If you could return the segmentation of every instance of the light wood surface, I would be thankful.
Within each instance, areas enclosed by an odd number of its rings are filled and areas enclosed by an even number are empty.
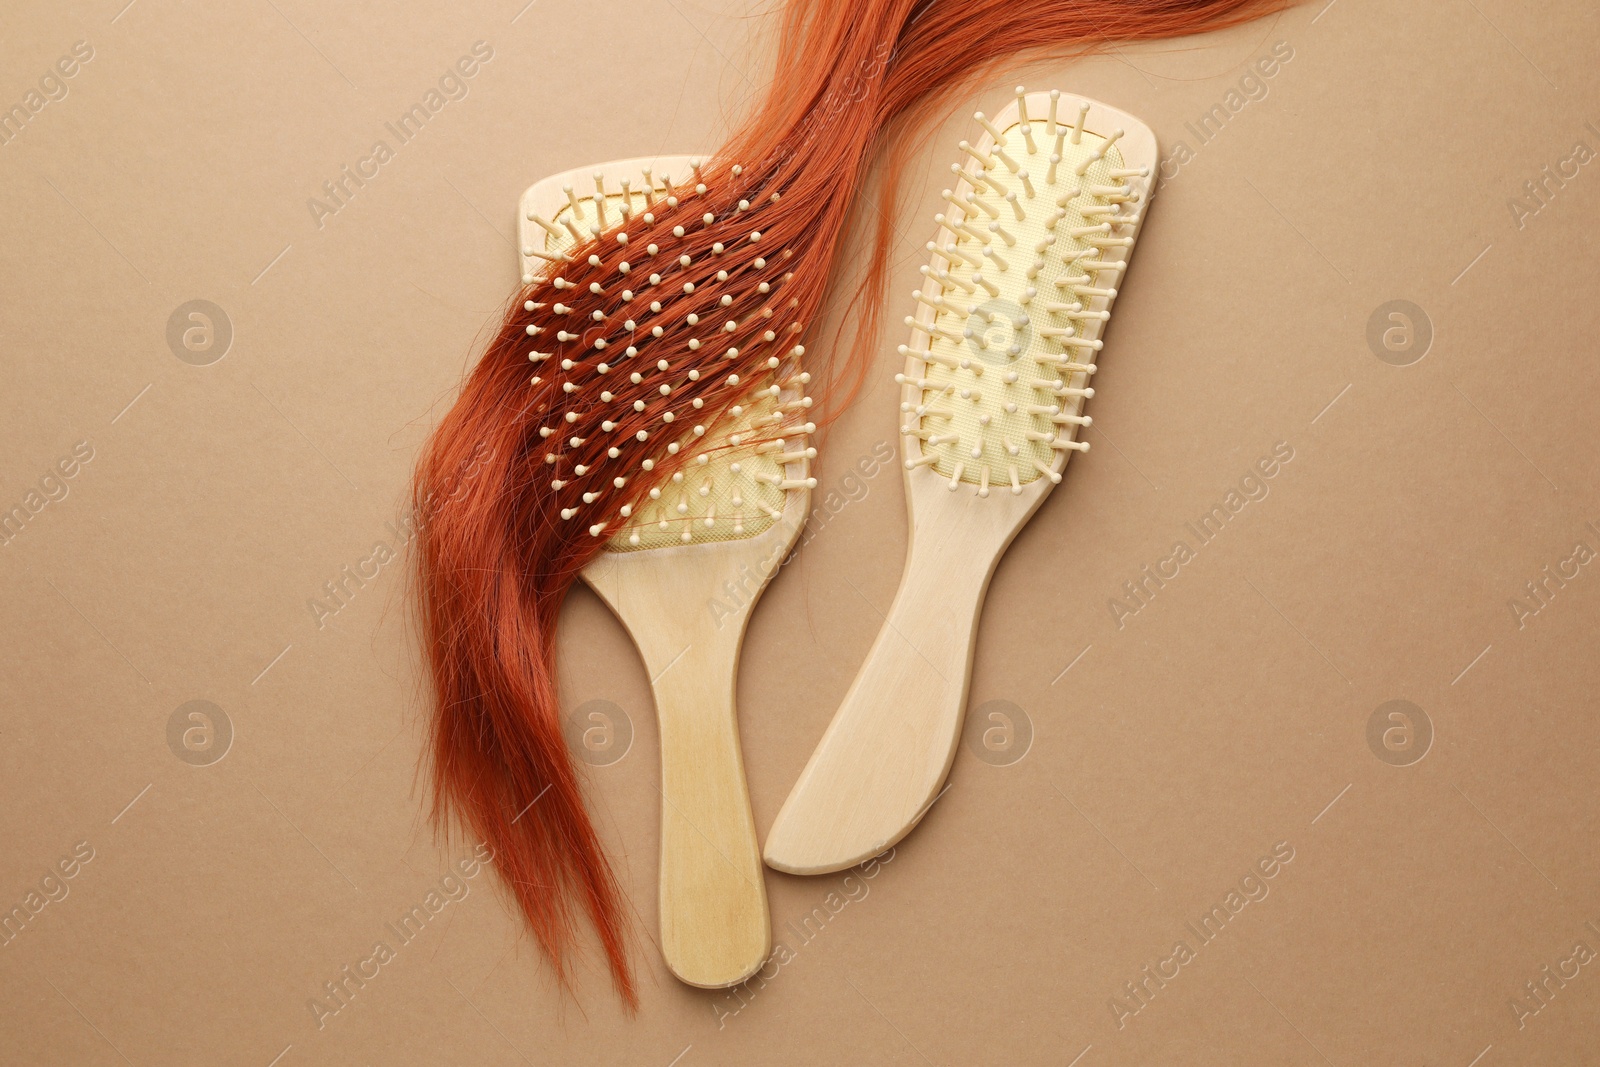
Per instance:
[[[807,518],[809,491],[787,489],[781,518],[754,537],[630,551],[606,550],[581,575],[624,624],[639,651],[651,680],[661,739],[661,835],[659,889],[660,947],[666,963],[677,979],[696,987],[719,988],[741,983],[763,965],[772,949],[772,937],[762,865],[741,754],[735,696],[740,645],[756,601],[783,561]],[[615,161],[551,176],[530,187],[520,199],[519,251],[523,272],[541,270],[546,264],[522,250],[545,247],[545,232],[527,217],[531,211],[553,219],[567,204],[564,184],[591,193],[597,172],[612,189],[625,177],[641,190],[643,166],[651,167],[658,182],[664,172],[679,181],[689,173],[689,155]],[[809,464],[804,458],[784,465],[785,477],[804,481]]]
[[[1023,494],[978,498],[973,492],[950,493],[945,479],[927,467],[908,472],[907,487],[913,528],[901,584],[868,657],[773,825],[764,849],[767,865],[793,874],[819,874],[848,868],[883,851],[908,833],[932,804],[949,772],[963,719],[977,623],[991,575],[1007,545],[1042,502],[1051,483],[1042,478],[1024,487]]]
[[[823,874],[854,866],[898,842],[915,827],[939,796],[952,765],[962,728],[978,623],[988,584],[1005,550],[1054,485],[1044,476],[1024,484],[1019,495],[1002,485],[983,498],[968,483],[955,488],[929,465],[906,470],[905,488],[911,528],[902,582],[869,655],[776,819],[764,848],[767,865],[794,874]],[[1077,115],[1079,100],[1090,104],[1088,130],[1102,136],[1117,128],[1124,132],[1117,145],[1127,166],[1155,168],[1159,159],[1154,133],[1138,118],[1099,102],[1063,93],[1058,112],[1068,122]],[[905,372],[911,380],[924,376],[934,309],[919,302]],[[909,465],[924,455],[920,439],[902,435],[902,456]],[[1028,94],[1028,109],[1036,124],[1049,106],[1048,93]],[[992,120],[1003,132],[1019,120],[1015,102]],[[919,404],[921,390],[908,379],[900,399]],[[922,288],[936,299],[942,293],[939,281],[926,277]],[[986,133],[973,144],[986,153],[994,139]],[[1072,453],[1062,450],[1053,462],[1059,473]],[[1105,255],[1125,261],[1132,248],[1118,248]],[[1100,324],[1091,320],[1083,337],[1098,337]],[[954,236],[942,226],[936,240],[941,247]],[[1107,310],[1111,300],[1097,297],[1090,310]],[[1146,207],[1153,182],[1144,180]],[[949,262],[935,254],[936,266]]]
[[[762,965],[773,946],[764,878],[740,749],[735,696],[739,650],[754,601],[727,613],[711,608],[712,597],[731,605],[721,586],[779,565],[805,512],[790,504],[783,521],[753,539],[627,553],[607,552],[585,569],[583,576],[624,624],[636,644],[651,679],[660,730],[662,815],[659,895],[661,951],[669,967],[680,980],[699,987],[723,987],[743,981]],[[764,576],[746,584],[757,597],[767,581]]]

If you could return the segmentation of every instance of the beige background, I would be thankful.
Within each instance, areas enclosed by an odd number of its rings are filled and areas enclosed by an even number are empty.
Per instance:
[[[873,878],[767,876],[777,937],[795,957],[741,1000],[677,985],[654,953],[657,774],[648,682],[622,630],[585,590],[570,598],[561,668],[568,706],[610,700],[632,721],[632,749],[591,774],[593,804],[637,909],[644,1007],[629,1020],[591,969],[576,1002],[562,997],[482,873],[321,1029],[307,1002],[362,958],[468,849],[434,844],[416,772],[425,716],[398,561],[319,627],[308,602],[394,535],[413,455],[515,280],[511,243],[517,194],[540,175],[612,157],[711,149],[763,77],[756,21],[737,0],[520,1],[348,8],[285,0],[228,6],[100,0],[7,11],[0,39],[0,107],[19,101],[80,39],[95,55],[0,153],[0,506],[19,506],[78,441],[94,453],[1,551],[0,909],[18,906],[80,841],[94,855],[0,952],[0,1062],[9,1063],[1050,1064],[1550,1064],[1594,1061],[1600,966],[1586,965],[1520,1030],[1510,1001],[1581,941],[1600,951],[1596,689],[1600,572],[1587,566],[1522,626],[1508,603],[1583,543],[1600,550],[1595,294],[1600,162],[1583,167],[1519,228],[1507,201],[1582,142],[1600,151],[1599,15],[1586,3],[1320,1],[1224,35],[1015,70],[950,108],[996,110],[1018,81],[1114,101],[1193,153],[1158,195],[1102,359],[1092,444],[1001,564],[984,615],[971,701],[1012,701],[1031,724],[1032,746],[980,760],[964,745],[945,798]],[[818,474],[844,505],[774,583],[750,631],[739,690],[756,822],[764,832],[868,648],[898,579],[905,525],[897,473],[844,482],[856,461],[895,436],[894,329],[859,403],[826,440]],[[480,39],[494,59],[319,230],[305,204]],[[1294,451],[1269,488],[1119,629],[1107,604],[1280,441]],[[1120,1029],[1111,1003],[1281,841],[1294,859]],[[944,169],[971,121],[955,119],[914,166],[888,319],[905,315]],[[220,305],[235,335],[224,359],[195,367],[168,348],[167,318],[194,298]],[[1434,332],[1424,359],[1396,368],[1368,348],[1368,317],[1395,298],[1420,305]],[[225,759],[195,767],[169,749],[168,719],[196,698],[215,702],[235,731]],[[1398,767],[1368,748],[1368,720],[1389,699],[1414,701],[1435,733],[1422,760]],[[1187,129],[1281,40],[1294,57],[1204,146]],[[822,907],[809,942],[787,925]]]

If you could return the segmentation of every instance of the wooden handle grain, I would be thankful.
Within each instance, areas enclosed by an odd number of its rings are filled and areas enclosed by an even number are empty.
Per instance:
[[[700,626],[687,633],[688,647],[672,662],[651,668],[660,729],[662,812],[660,880],[660,925],[663,955],[671,971],[686,984],[707,988],[725,987],[745,980],[763,964],[771,951],[771,933],[761,861],[741,757],[734,697],[740,628],[731,624],[721,631]]]
[[[854,866],[897,842],[915,826],[936,798],[952,764],[964,714],[977,623],[993,565],[1004,543],[976,553],[970,536],[951,537],[952,527],[925,531],[918,526],[899,591],[863,667],[776,819],[765,846],[765,862],[776,869],[795,874],[821,874]]]

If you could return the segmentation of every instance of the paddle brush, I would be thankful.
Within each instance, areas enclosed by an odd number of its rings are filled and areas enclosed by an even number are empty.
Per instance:
[[[645,471],[683,454],[687,459],[637,505],[619,504],[620,523],[581,575],[622,620],[637,645],[651,679],[661,736],[662,823],[659,896],[661,950],[671,972],[687,984],[711,988],[741,983],[766,961],[772,942],[761,863],[741,758],[734,698],[739,651],[752,608],[800,531],[809,508],[810,460],[807,383],[799,345],[740,382],[746,392],[710,432],[694,404],[647,440],[660,442],[638,465]],[[699,164],[686,157],[660,157],[551,176],[522,195],[521,239],[527,267],[560,262],[584,232],[604,229],[604,216],[642,219],[673,190],[672,175],[689,176]],[[630,343],[609,363],[596,363],[589,385],[601,404],[616,403],[612,379],[649,379],[663,398],[701,374],[692,367],[675,379],[670,359],[647,366]],[[656,314],[657,264],[672,261],[682,240],[669,232],[641,248],[641,266],[627,270],[643,318]],[[600,426],[602,434],[621,434],[637,399]],[[584,479],[589,471],[559,463],[559,449],[545,453],[560,476]],[[606,490],[604,483],[590,482],[587,503]],[[626,489],[627,475],[614,474],[609,489]],[[605,451],[606,462],[621,458],[615,443]],[[555,357],[534,352],[536,366]]]

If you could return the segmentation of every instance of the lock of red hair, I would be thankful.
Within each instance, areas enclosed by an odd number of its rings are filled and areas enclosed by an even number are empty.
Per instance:
[[[433,815],[444,828],[459,825],[491,846],[499,873],[564,988],[571,985],[573,939],[583,918],[596,928],[618,994],[635,1005],[620,889],[585,808],[580,780],[563,738],[555,673],[557,620],[565,594],[634,506],[677,467],[665,446],[695,426],[709,428],[804,337],[827,292],[841,238],[875,154],[887,151],[874,235],[858,301],[860,347],[873,339],[893,233],[880,220],[891,218],[910,145],[902,134],[935,116],[960,89],[1019,55],[1080,54],[1109,43],[1168,38],[1227,27],[1283,7],[1285,0],[786,0],[779,11],[774,80],[741,128],[698,173],[657,198],[650,212],[615,219],[523,287],[422,454],[414,480],[415,505],[428,518],[418,538],[420,619],[435,706],[432,736]],[[856,352],[827,373],[835,392],[853,390],[865,365]]]

